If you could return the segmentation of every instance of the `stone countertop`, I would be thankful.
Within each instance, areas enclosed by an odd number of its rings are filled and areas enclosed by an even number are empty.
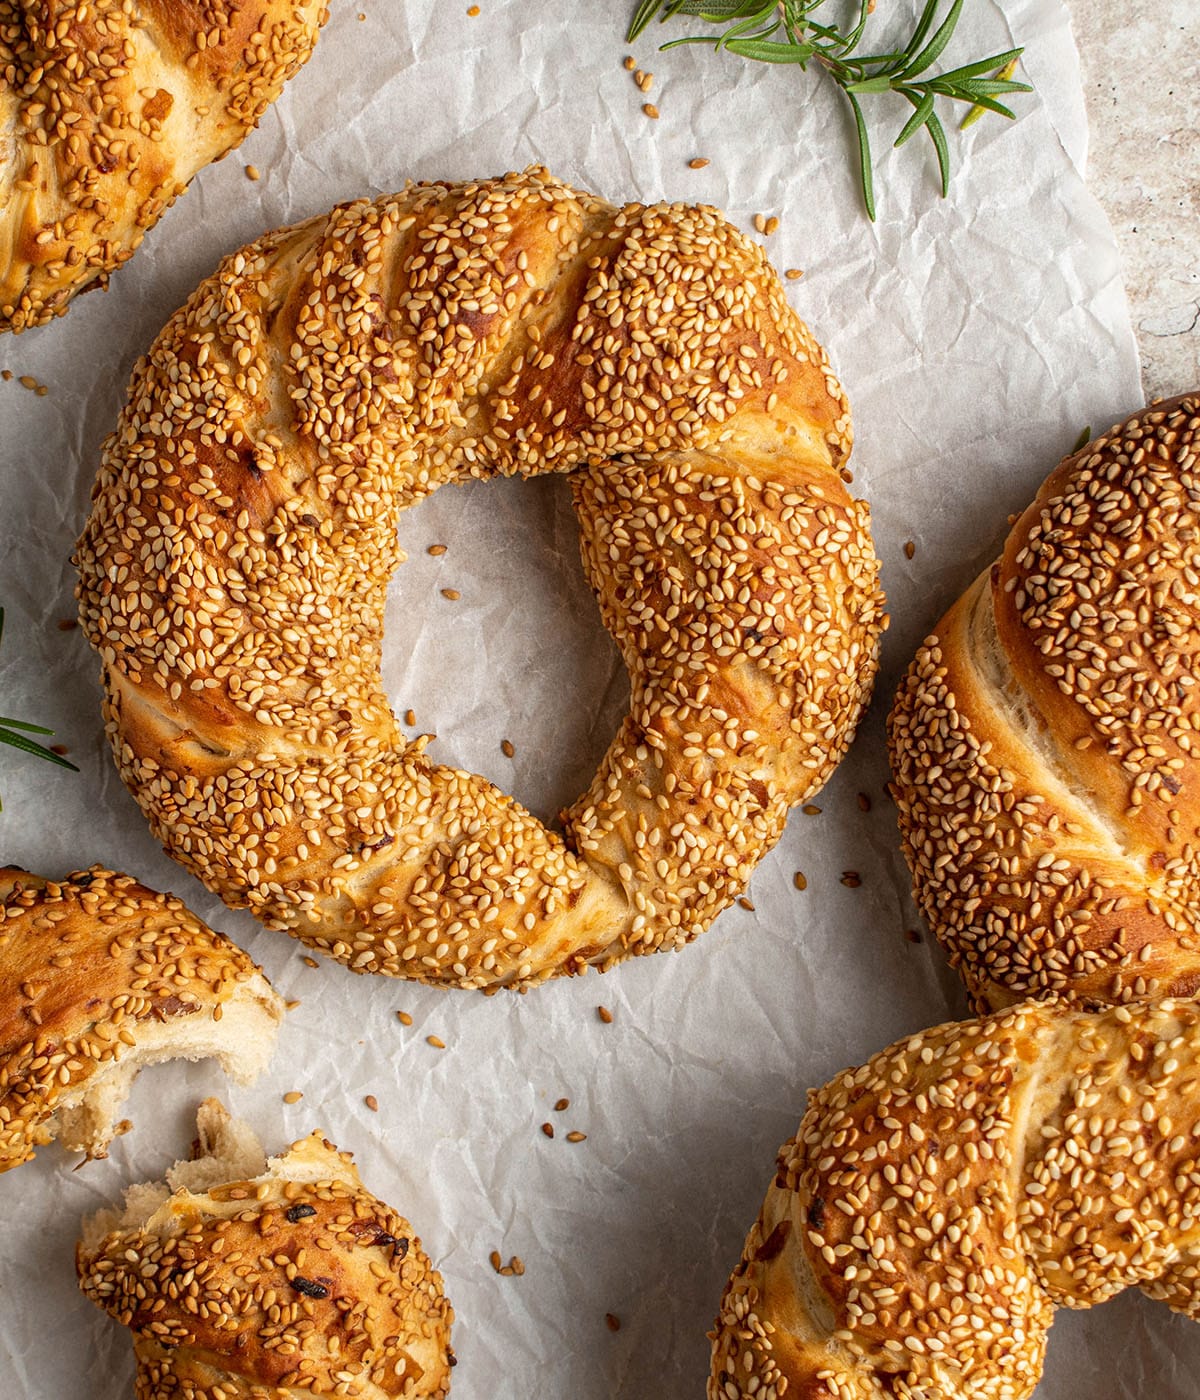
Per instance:
[[[1200,54],[1196,0],[1069,0],[1082,63],[1090,133],[1087,183],[1108,213],[1120,245],[1132,318],[1142,358],[1143,382],[1148,399],[1200,388]]]

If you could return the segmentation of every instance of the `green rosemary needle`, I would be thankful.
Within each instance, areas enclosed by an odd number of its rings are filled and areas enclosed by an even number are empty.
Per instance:
[[[0,744],[5,744],[26,753],[31,754],[73,771],[79,770],[64,757],[27,736],[33,734],[52,736],[54,731],[46,727],[10,718],[0,717]],[[3,636],[4,609],[0,606],[0,640]]]
[[[875,220],[876,206],[869,134],[862,99],[892,92],[906,99],[914,109],[892,144],[901,146],[923,128],[936,152],[942,196],[949,192],[950,156],[945,130],[934,106],[939,98],[966,103],[973,110],[991,111],[1011,119],[1014,114],[998,98],[1032,90],[1027,84],[1012,80],[1010,67],[1024,50],[1015,48],[936,74],[928,74],[952,39],[966,0],[927,0],[905,45],[896,51],[864,55],[858,53],[871,9],[870,0],[857,0],[857,21],[846,32],[815,17],[828,0],[641,0],[629,27],[627,39],[634,40],[652,23],[683,15],[722,29],[720,33],[693,35],[664,43],[663,49],[689,44],[706,44],[750,60],[779,64],[794,64],[805,70],[811,61],[828,73],[849,102],[855,123],[860,184],[868,217]]]

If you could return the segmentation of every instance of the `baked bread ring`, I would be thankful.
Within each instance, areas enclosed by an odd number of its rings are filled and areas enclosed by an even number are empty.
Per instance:
[[[1012,529],[1000,560],[981,575],[925,641],[899,690],[889,721],[889,743],[902,838],[921,910],[958,965],[978,1006],[1001,1006],[1027,995],[1063,994],[1095,1001],[1125,1001],[1200,991],[1200,598],[1200,470],[1200,396],[1192,394],[1145,408],[1062,462]]]
[[[138,1400],[288,1400],[334,1395],[366,1400],[434,1400],[447,1394],[454,1357],[449,1344],[453,1312],[443,1294],[442,1283],[407,1221],[364,1189],[351,1159],[315,1133],[269,1161],[247,1126],[233,1122],[218,1101],[208,1100],[199,1107],[197,1156],[168,1170],[166,1182],[136,1186],[126,1193],[125,1210],[104,1211],[86,1221],[75,1259],[82,1289],[92,1301],[134,1332]]]
[[[1087,1013],[1060,1003],[1029,1003],[979,1021],[947,1024],[910,1037],[812,1094],[797,1136],[780,1150],[776,1176],[724,1295],[714,1340],[709,1400],[1017,1400],[1032,1396],[1041,1375],[1046,1336],[1055,1307],[1090,1307],[1132,1286],[1200,1320],[1200,1008],[1189,1000]]]
[[[102,659],[108,728],[120,772],[168,851],[224,899],[356,969],[468,987],[524,983],[686,943],[735,897],[782,830],[788,809],[823,784],[848,744],[871,686],[884,616],[865,504],[850,498],[839,474],[851,446],[848,406],[820,348],[792,312],[761,250],[703,206],[610,206],[536,170],[466,185],[421,185],[268,235],[225,261],[175,316],[133,374],[127,406],[107,446],[77,558],[82,625]],[[382,611],[401,512],[446,481],[570,470],[587,574],[631,675],[632,708],[588,790],[552,832],[481,777],[433,765],[399,734],[380,681]]]
[[[248,956],[189,912],[177,898],[152,891],[128,877],[96,867],[55,883],[12,868],[0,869],[0,1172],[20,1165],[56,1136],[67,1149],[100,1158],[118,1129],[113,1121],[141,1067],[171,1059],[215,1059],[236,1082],[249,1083],[267,1065],[284,1011],[283,1002]]]
[[[22,330],[63,314],[71,297],[88,286],[104,285],[198,171],[240,143],[310,54],[328,11],[321,0],[68,0],[0,0],[0,330]]]

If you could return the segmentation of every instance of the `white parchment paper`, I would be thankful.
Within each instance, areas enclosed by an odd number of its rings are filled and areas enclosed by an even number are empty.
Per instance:
[[[9,622],[0,656],[0,711],[51,723],[82,771],[74,776],[0,752],[0,858],[52,875],[101,860],[178,894],[249,948],[297,1008],[286,1024],[272,1072],[252,1090],[231,1092],[214,1068],[167,1066],[142,1077],[129,1104],[136,1131],[79,1172],[57,1147],[0,1180],[0,1369],[4,1394],[50,1400],[112,1400],[132,1394],[130,1341],[76,1292],[71,1262],[77,1219],[187,1151],[196,1101],[221,1092],[275,1150],[317,1125],[357,1155],[367,1185],[409,1215],[441,1269],[456,1310],[457,1400],[528,1396],[681,1400],[704,1393],[708,1325],[768,1181],[776,1148],[796,1128],[808,1089],[909,1031],[964,1012],[964,1000],[936,945],[905,939],[917,926],[885,785],[883,718],[899,672],[943,608],[994,553],[1007,521],[1087,424],[1099,431],[1140,403],[1138,374],[1112,234],[1082,181],[1086,139],[1078,63],[1062,0],[978,0],[947,60],[1026,43],[1025,72],[1038,88],[1011,126],[990,117],[953,142],[956,167],[949,201],[936,198],[932,153],[915,142],[896,154],[879,126],[880,221],[872,228],[859,213],[848,114],[818,77],[639,43],[662,118],[650,121],[622,60],[630,0],[574,5],[488,0],[469,18],[466,0],[339,0],[315,56],[239,153],[203,173],[105,295],[87,295],[56,325],[0,342],[0,364],[49,386],[45,397],[0,382],[0,597]],[[614,200],[671,198],[715,202],[748,230],[757,211],[781,219],[768,245],[777,266],[805,269],[788,294],[828,349],[856,409],[855,486],[870,498],[893,620],[875,706],[815,817],[797,813],[750,886],[754,909],[732,908],[691,949],[514,997],[443,993],[302,963],[300,946],[230,913],[160,852],[116,776],[101,734],[96,663],[78,632],[56,626],[74,615],[69,551],[85,517],[100,442],[114,422],[133,360],[218,257],[270,227],[416,178],[488,175],[535,161]],[[583,788],[621,715],[627,682],[580,571],[574,522],[562,481],[443,490],[402,522],[410,558],[391,588],[387,680],[395,707],[438,736],[434,756],[482,771],[545,816]],[[1059,1319],[1042,1397],[1194,1398],[1200,1329],[1130,1296],[1095,1313]],[[492,1250],[524,1260],[524,1277],[499,1278],[487,1261]]]

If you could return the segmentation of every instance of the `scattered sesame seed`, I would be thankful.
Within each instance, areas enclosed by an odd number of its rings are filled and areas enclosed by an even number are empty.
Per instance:
[[[857,804],[860,811],[864,813],[869,813],[872,809],[872,802],[870,796],[865,792],[860,791],[857,795]]]
[[[642,109],[643,113],[649,118],[657,120],[660,115],[659,110],[655,104],[651,103],[644,103]]]
[[[541,1126],[541,1130],[545,1136],[552,1139],[555,1135],[553,1125],[549,1122],[544,1122]]]
[[[474,4],[469,6],[466,12],[469,17],[477,17],[481,12],[479,4]]]
[[[303,1097],[303,1091],[293,1090],[285,1093],[282,1095],[284,1104],[293,1105],[301,1101]]]
[[[705,168],[711,163],[709,158],[699,157],[695,157],[688,161],[689,168],[693,170],[699,170]]]
[[[913,540],[909,540],[904,543],[903,549],[906,559],[911,560],[915,554],[915,544]]]
[[[307,966],[314,969],[319,968],[320,965],[319,960],[307,954],[301,954],[301,961]]]
[[[506,738],[501,741],[501,750],[505,757],[512,758],[515,753],[515,748],[511,741]]]
[[[78,626],[78,621],[74,618],[66,618],[58,620],[57,629],[64,632],[74,631]]]
[[[746,896],[740,896],[737,901],[738,905],[743,909],[750,912],[756,912],[756,907],[752,901]]]
[[[447,552],[448,546],[441,543],[435,543],[428,547],[428,554],[435,557],[439,557],[443,555]]]
[[[415,711],[411,708],[405,711],[404,720],[405,725],[409,727],[415,727],[416,721]]]
[[[631,55],[627,55],[623,61],[623,65],[626,70],[632,72],[637,68],[636,59]]]
[[[776,216],[772,215],[766,220],[763,232],[768,236],[773,235],[778,229],[780,225],[780,219]]]
[[[379,1107],[377,1098],[372,1094],[368,1094],[364,1096],[364,1104],[371,1112],[378,1112]]]
[[[439,1037],[435,1035],[428,1035],[426,1038],[428,1044],[434,1048],[441,1050],[446,1048],[445,1042]]]
[[[459,590],[451,588],[444,588],[440,590],[443,597],[452,601],[456,601],[461,598],[461,594]]]
[[[586,1134],[578,1130],[574,1130],[566,1134],[566,1141],[573,1143],[579,1143],[586,1140]]]
[[[796,267],[792,267],[785,270],[785,277],[789,280],[799,280],[804,274],[802,269]]]
[[[620,1319],[615,1313],[607,1312],[605,1315],[605,1322],[608,1329],[612,1332],[619,1332],[621,1325]]]
[[[812,816],[820,815],[822,810],[820,806],[809,803],[802,806],[802,811],[805,815]]]
[[[796,871],[793,876],[793,883],[796,889],[800,891],[806,890],[808,886],[808,881],[804,874],[800,871]]]
[[[557,1100],[554,1105],[554,1111],[560,1112],[566,1110],[569,1106],[570,1100],[564,1097]]]
[[[397,1010],[396,1015],[402,1025],[409,1027],[413,1025],[413,1017],[408,1012],[401,1010]]]
[[[843,872],[840,878],[840,883],[849,888],[856,888],[860,887],[862,882],[860,872],[852,870],[848,870]]]
[[[753,220],[754,227],[758,233],[765,233],[766,229],[766,215],[760,212],[755,214]]]
[[[605,1024],[610,1024],[614,1021],[614,1016],[611,1010],[602,1005],[597,1008],[597,1013],[600,1020]]]
[[[245,165],[245,175],[251,181],[258,181],[260,178],[260,173],[257,167],[252,164]]]

